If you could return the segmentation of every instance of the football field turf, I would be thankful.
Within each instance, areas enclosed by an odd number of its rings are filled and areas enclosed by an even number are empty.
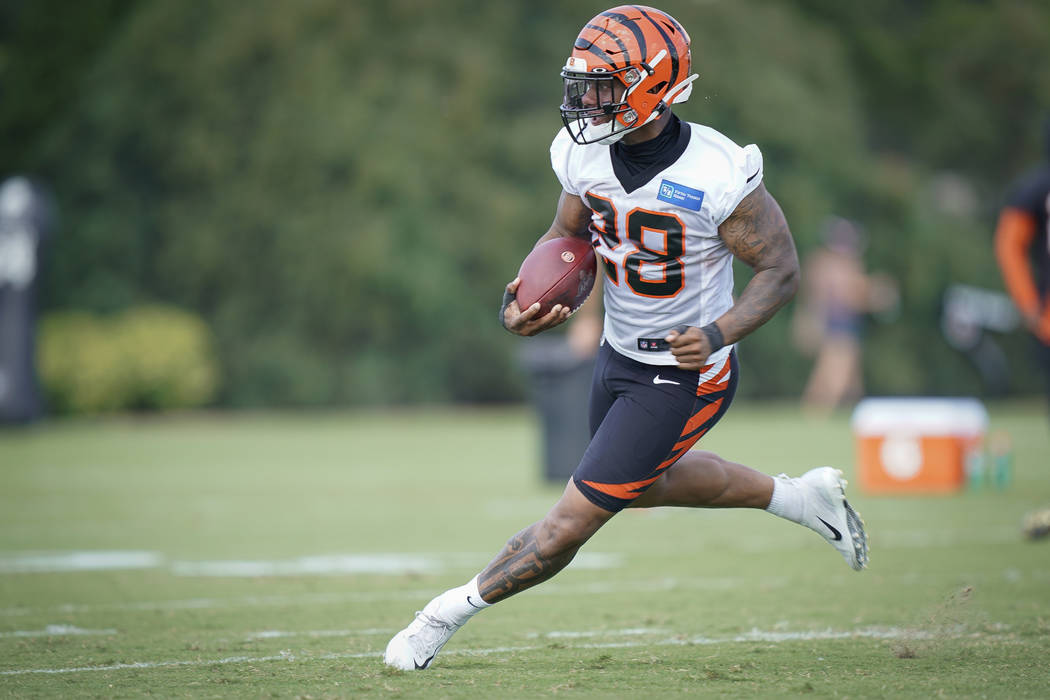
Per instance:
[[[867,521],[871,544],[871,567],[857,574],[815,533],[758,511],[666,510],[624,512],[595,536],[572,566],[551,581],[485,611],[459,632],[425,673],[386,670],[380,659],[385,643],[434,595],[476,574],[515,532],[542,516],[562,490],[539,481],[537,420],[528,409],[457,410],[269,415],[216,415],[44,423],[26,430],[0,430],[0,695],[16,697],[538,697],[788,696],[911,697],[1047,697],[1050,693],[1050,538],[1026,542],[1019,529],[1025,512],[1050,505],[1050,429],[1039,404],[990,405],[992,427],[1008,431],[1015,445],[1012,480],[1002,491],[991,486],[942,497],[877,497],[858,490],[848,416],[808,421],[792,406],[740,402],[700,445],[767,472],[797,474],[820,464],[840,465],[851,480],[850,499]]]

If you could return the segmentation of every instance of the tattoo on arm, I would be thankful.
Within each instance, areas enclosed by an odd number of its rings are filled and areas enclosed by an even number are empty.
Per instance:
[[[547,558],[541,553],[536,534],[539,522],[523,530],[510,539],[502,551],[479,576],[479,591],[486,602],[494,603],[549,579],[570,563],[578,548],[573,549],[551,558]]]
[[[760,185],[757,189],[744,198],[733,213],[719,228],[719,234],[734,255],[752,267],[755,274],[731,309],[717,320],[727,342],[735,342],[755,330],[767,321],[794,296],[798,283],[799,265],[794,243],[784,216],[776,200],[769,194],[764,185]]]

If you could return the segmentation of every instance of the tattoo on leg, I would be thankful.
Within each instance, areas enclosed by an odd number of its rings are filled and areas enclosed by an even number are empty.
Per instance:
[[[479,579],[479,591],[486,602],[494,603],[549,579],[570,563],[580,546],[547,557],[541,553],[536,533],[542,523],[536,523],[520,532],[510,539],[504,548],[482,573]]]

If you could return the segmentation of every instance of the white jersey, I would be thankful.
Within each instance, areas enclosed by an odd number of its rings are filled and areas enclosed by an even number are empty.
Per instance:
[[[701,327],[715,320],[731,307],[733,287],[732,255],[718,234],[718,227],[734,211],[741,200],[762,182],[762,155],[754,144],[742,148],[714,129],[693,123],[681,125],[689,130],[689,142],[680,158],[637,189],[627,194],[614,172],[609,145],[576,145],[562,128],[551,145],[551,164],[565,191],[580,197],[593,212],[591,228],[600,268],[604,267],[604,340],[623,355],[654,366],[677,364],[662,338],[679,326]],[[720,363],[732,350],[731,345],[713,353],[708,362]]]

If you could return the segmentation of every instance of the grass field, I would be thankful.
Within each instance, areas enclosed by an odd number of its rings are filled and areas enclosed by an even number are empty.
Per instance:
[[[552,581],[486,611],[455,636],[429,671],[411,674],[386,670],[379,659],[386,642],[431,596],[474,575],[515,531],[541,517],[561,489],[539,481],[537,422],[527,409],[186,417],[52,423],[0,433],[0,693],[6,696],[379,697],[659,697],[663,696],[1050,697],[1050,540],[1025,541],[1019,531],[1024,513],[1050,503],[1050,431],[1040,405],[990,405],[993,427],[1008,430],[1016,444],[1013,482],[1004,490],[988,489],[944,497],[889,498],[849,493],[869,528],[872,549],[870,570],[855,574],[819,536],[761,512],[688,510],[627,511],[598,533],[575,564]],[[799,473],[817,464],[837,464],[853,476],[853,448],[846,415],[821,423],[801,418],[794,406],[739,403],[701,445],[768,472]]]

